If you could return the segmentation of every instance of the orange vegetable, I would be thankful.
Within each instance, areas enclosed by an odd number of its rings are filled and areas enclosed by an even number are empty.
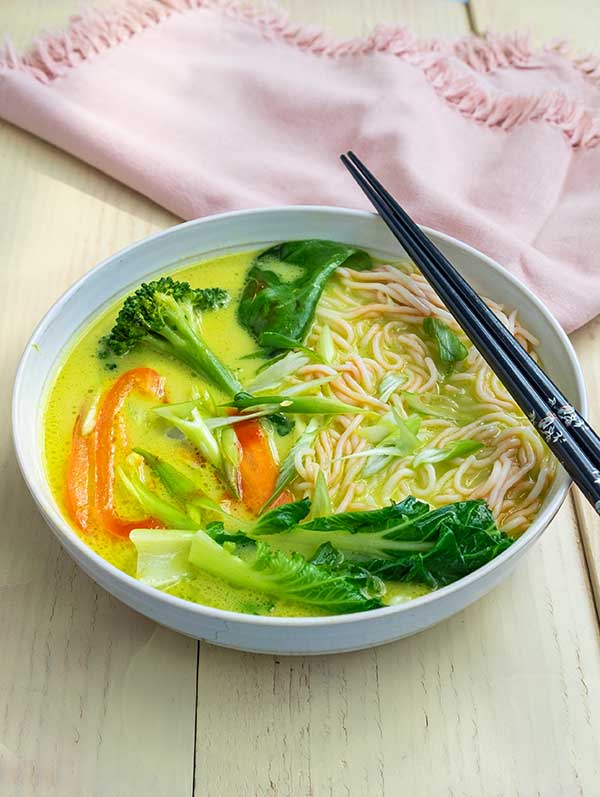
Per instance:
[[[249,510],[256,514],[273,493],[279,469],[267,437],[261,423],[257,420],[250,420],[234,425],[241,450],[240,462],[241,488],[242,500]],[[286,502],[285,498],[280,497],[274,506]],[[288,492],[288,502],[291,497]]]
[[[90,503],[89,488],[89,478],[91,451],[91,435],[83,436],[82,431],[83,418],[81,413],[77,418],[73,431],[71,449],[67,465],[66,496],[67,507],[72,518],[82,530],[86,529],[88,524]]]
[[[115,535],[125,537],[135,528],[157,528],[161,525],[151,517],[137,520],[125,520],[119,517],[115,511],[113,494],[116,436],[122,428],[118,415],[130,393],[135,390],[145,395],[162,400],[164,396],[163,381],[157,372],[149,368],[137,368],[124,373],[107,392],[100,405],[95,430],[95,508],[102,526]]]

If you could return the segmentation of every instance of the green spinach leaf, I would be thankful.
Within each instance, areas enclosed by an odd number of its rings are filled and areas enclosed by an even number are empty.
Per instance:
[[[275,333],[302,344],[312,321],[317,303],[331,274],[341,265],[358,270],[370,269],[373,261],[365,251],[346,245],[322,240],[307,240],[282,243],[267,250],[257,257],[249,270],[238,308],[238,318],[241,325],[271,354],[280,349],[268,335]],[[294,272],[301,272],[289,280],[284,279],[274,269],[281,263],[296,267]]]
[[[423,328],[426,335],[434,340],[436,344],[439,363],[447,370],[452,369],[456,363],[466,358],[468,354],[468,350],[453,331],[448,327],[446,323],[437,318],[429,317],[423,321]]]

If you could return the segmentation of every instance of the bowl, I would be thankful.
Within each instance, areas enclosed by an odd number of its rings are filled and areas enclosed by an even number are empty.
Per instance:
[[[44,316],[28,343],[17,372],[13,396],[13,436],[20,469],[39,510],[62,545],[86,573],[125,604],[165,626],[195,638],[246,651],[291,655],[332,653],[367,648],[414,634],[460,611],[503,581],[546,529],[567,495],[571,480],[561,468],[533,524],[509,549],[485,566],[449,586],[409,602],[362,613],[318,618],[284,618],[247,615],[198,605],[150,588],[109,564],[88,547],[64,519],[52,495],[43,469],[42,418],[47,391],[64,351],[92,317],[143,280],[164,271],[231,252],[264,248],[283,239],[323,238],[360,246],[377,256],[397,259],[405,253],[381,220],[371,213],[331,207],[296,206],[228,213],[187,222],[151,236],[110,257],[79,280]],[[550,375],[580,411],[587,413],[583,376],[571,343],[555,319],[533,293],[494,261],[469,246],[440,232],[424,228],[438,247],[479,292],[511,308],[517,308],[526,327],[540,339],[539,353]]]

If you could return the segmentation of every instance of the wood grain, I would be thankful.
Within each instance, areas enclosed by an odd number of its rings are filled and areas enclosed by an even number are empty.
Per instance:
[[[377,0],[337,0],[326,2],[319,0],[280,0],[280,5],[287,10],[292,18],[299,21],[318,25],[335,32],[338,36],[354,36],[369,33],[378,24],[406,24],[419,35],[460,36],[469,31],[465,6],[460,2],[445,0]]]
[[[198,714],[198,794],[273,795],[280,797],[335,795],[541,795],[545,797],[596,793],[600,764],[596,753],[600,739],[600,647],[591,600],[585,579],[573,577],[584,569],[572,507],[567,504],[536,550],[511,579],[492,594],[454,618],[415,637],[369,651],[332,657],[278,658],[242,654],[201,645]]]
[[[470,5],[474,22],[479,31],[492,30],[509,31],[529,25],[534,33],[534,41],[540,43],[555,38],[565,38],[570,41],[572,52],[579,53],[590,50],[596,55],[600,55],[600,2],[596,0],[580,0],[574,5],[565,3],[561,0],[547,0],[543,2],[523,2],[519,0],[471,0]],[[591,407],[590,419],[596,428],[600,428],[600,411],[597,404],[597,398],[600,394],[600,320],[596,319],[573,335],[572,339],[583,368],[587,384]],[[574,489],[574,498],[578,516],[597,608],[600,616],[600,520],[578,491]]]
[[[161,628],[124,607],[88,579],[64,553],[45,526],[18,474],[10,440],[10,394],[17,359],[35,323],[59,294],[100,259],[127,244],[175,221],[169,214],[138,195],[56,149],[8,125],[0,123],[0,260],[4,284],[0,314],[0,504],[3,514],[0,555],[0,793],[6,797],[91,795],[129,797],[133,794],[188,796],[192,791],[197,651],[195,642]],[[32,30],[44,23],[43,4],[22,3],[10,20],[22,22],[20,30]]]
[[[597,318],[578,331],[571,337],[584,372],[590,406],[590,420],[596,430],[600,428],[600,408],[598,404],[598,398],[600,394],[600,318]],[[600,519],[579,491],[575,489],[574,497],[583,545],[586,555],[590,578],[595,598],[598,615],[600,618]]]
[[[510,32],[529,29],[536,44],[545,43],[554,39],[565,39],[571,42],[574,52],[584,52],[591,51],[600,54],[600,3],[596,0],[577,0],[573,3],[561,0],[486,0],[470,0],[469,4],[472,14],[472,18],[478,32],[483,33],[487,31]]]
[[[9,438],[8,403],[16,360],[35,321],[71,282],[105,255],[177,220],[139,195],[33,137],[0,122],[0,264],[11,288],[0,296],[0,407],[0,500],[4,515],[0,546],[0,795],[189,797],[192,793],[206,797],[361,795],[500,795],[598,795],[600,734],[600,638],[573,505],[567,503],[532,555],[502,587],[448,622],[408,640],[374,650],[342,656],[291,659],[240,654],[202,644],[197,668],[197,645],[138,616],[100,590],[70,562],[43,525],[17,473]],[[341,35],[365,33],[379,20],[407,23],[420,34],[460,35],[469,29],[465,5],[446,0],[288,0],[285,4],[297,19],[329,27]],[[60,26],[77,7],[76,0],[3,0],[0,27],[23,45],[43,26]],[[530,1],[542,37],[578,24],[581,47],[586,45],[586,21],[594,19],[589,0],[572,1],[560,19],[557,2]],[[593,397],[600,395],[600,366],[597,355],[600,321],[574,336]],[[521,3],[473,1],[476,23],[510,29],[521,23]],[[580,515],[587,552],[600,561],[597,528],[583,509]]]

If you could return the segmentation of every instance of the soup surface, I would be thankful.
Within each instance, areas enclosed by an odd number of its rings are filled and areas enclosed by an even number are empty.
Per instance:
[[[123,304],[123,297],[87,327],[65,355],[49,391],[45,416],[45,455],[49,483],[59,507],[88,545],[116,567],[145,581],[136,548],[125,530],[127,518],[157,521],[139,527],[180,528],[139,497],[127,478],[137,479],[164,502],[186,512],[191,505],[147,467],[151,461],[175,465],[184,482],[194,486],[196,501],[179,550],[166,549],[152,560],[152,569],[162,556],[170,576],[147,581],[175,595],[209,606],[248,613],[297,616],[326,614],[339,610],[297,591],[283,592],[221,576],[218,564],[176,569],[195,527],[215,529],[219,556],[236,548],[236,561],[246,562],[253,546],[225,536],[253,523],[260,511],[308,498],[329,516],[371,512],[413,498],[435,509],[477,499],[488,506],[498,527],[512,539],[525,530],[539,509],[555,473],[554,459],[496,377],[492,374],[420,274],[408,263],[377,263],[360,270],[343,264],[331,272],[300,339],[259,337],[248,320],[249,272],[260,253],[248,252],[202,262],[169,275],[196,288],[223,288],[231,297],[226,306],[202,312],[202,338],[243,388],[235,407],[223,408],[233,398],[187,363],[143,342],[123,354],[97,355]],[[478,560],[474,550],[460,550],[461,571],[436,579],[434,567],[422,571],[414,558],[430,552],[443,536],[444,528],[414,544],[394,538],[397,551],[377,549],[378,564],[369,569],[376,549],[353,552],[347,539],[366,540],[365,533],[335,537],[331,521],[325,530],[284,533],[269,532],[259,539],[292,561],[297,550],[308,560],[332,554],[346,558],[343,574],[380,605],[411,599],[466,573],[506,547],[504,543]],[[107,439],[112,451],[97,453],[108,417],[107,398],[120,378],[150,368],[160,376],[163,396],[132,388],[115,404]],[[245,492],[237,499],[226,479],[227,437],[219,431],[237,429],[227,418],[244,413],[259,416],[238,426],[235,457]],[[276,252],[263,263],[293,295],[304,264],[278,260]],[[208,420],[218,445],[219,469],[198,441],[193,402]],[[490,304],[528,350],[534,352],[536,342],[520,325],[516,313]],[[121,531],[110,531],[98,506],[98,493],[105,489]],[[255,459],[240,430],[247,428],[261,436]],[[264,508],[262,499],[271,495],[285,468],[288,477],[276,500]],[[278,396],[278,404],[240,404],[246,396]],[[159,414],[161,406],[177,405],[180,417]],[[315,411],[313,399],[327,399],[326,413]],[[77,447],[89,458],[77,462]],[[79,514],[72,507],[85,495]],[[107,463],[108,474],[100,474],[101,462]]]

